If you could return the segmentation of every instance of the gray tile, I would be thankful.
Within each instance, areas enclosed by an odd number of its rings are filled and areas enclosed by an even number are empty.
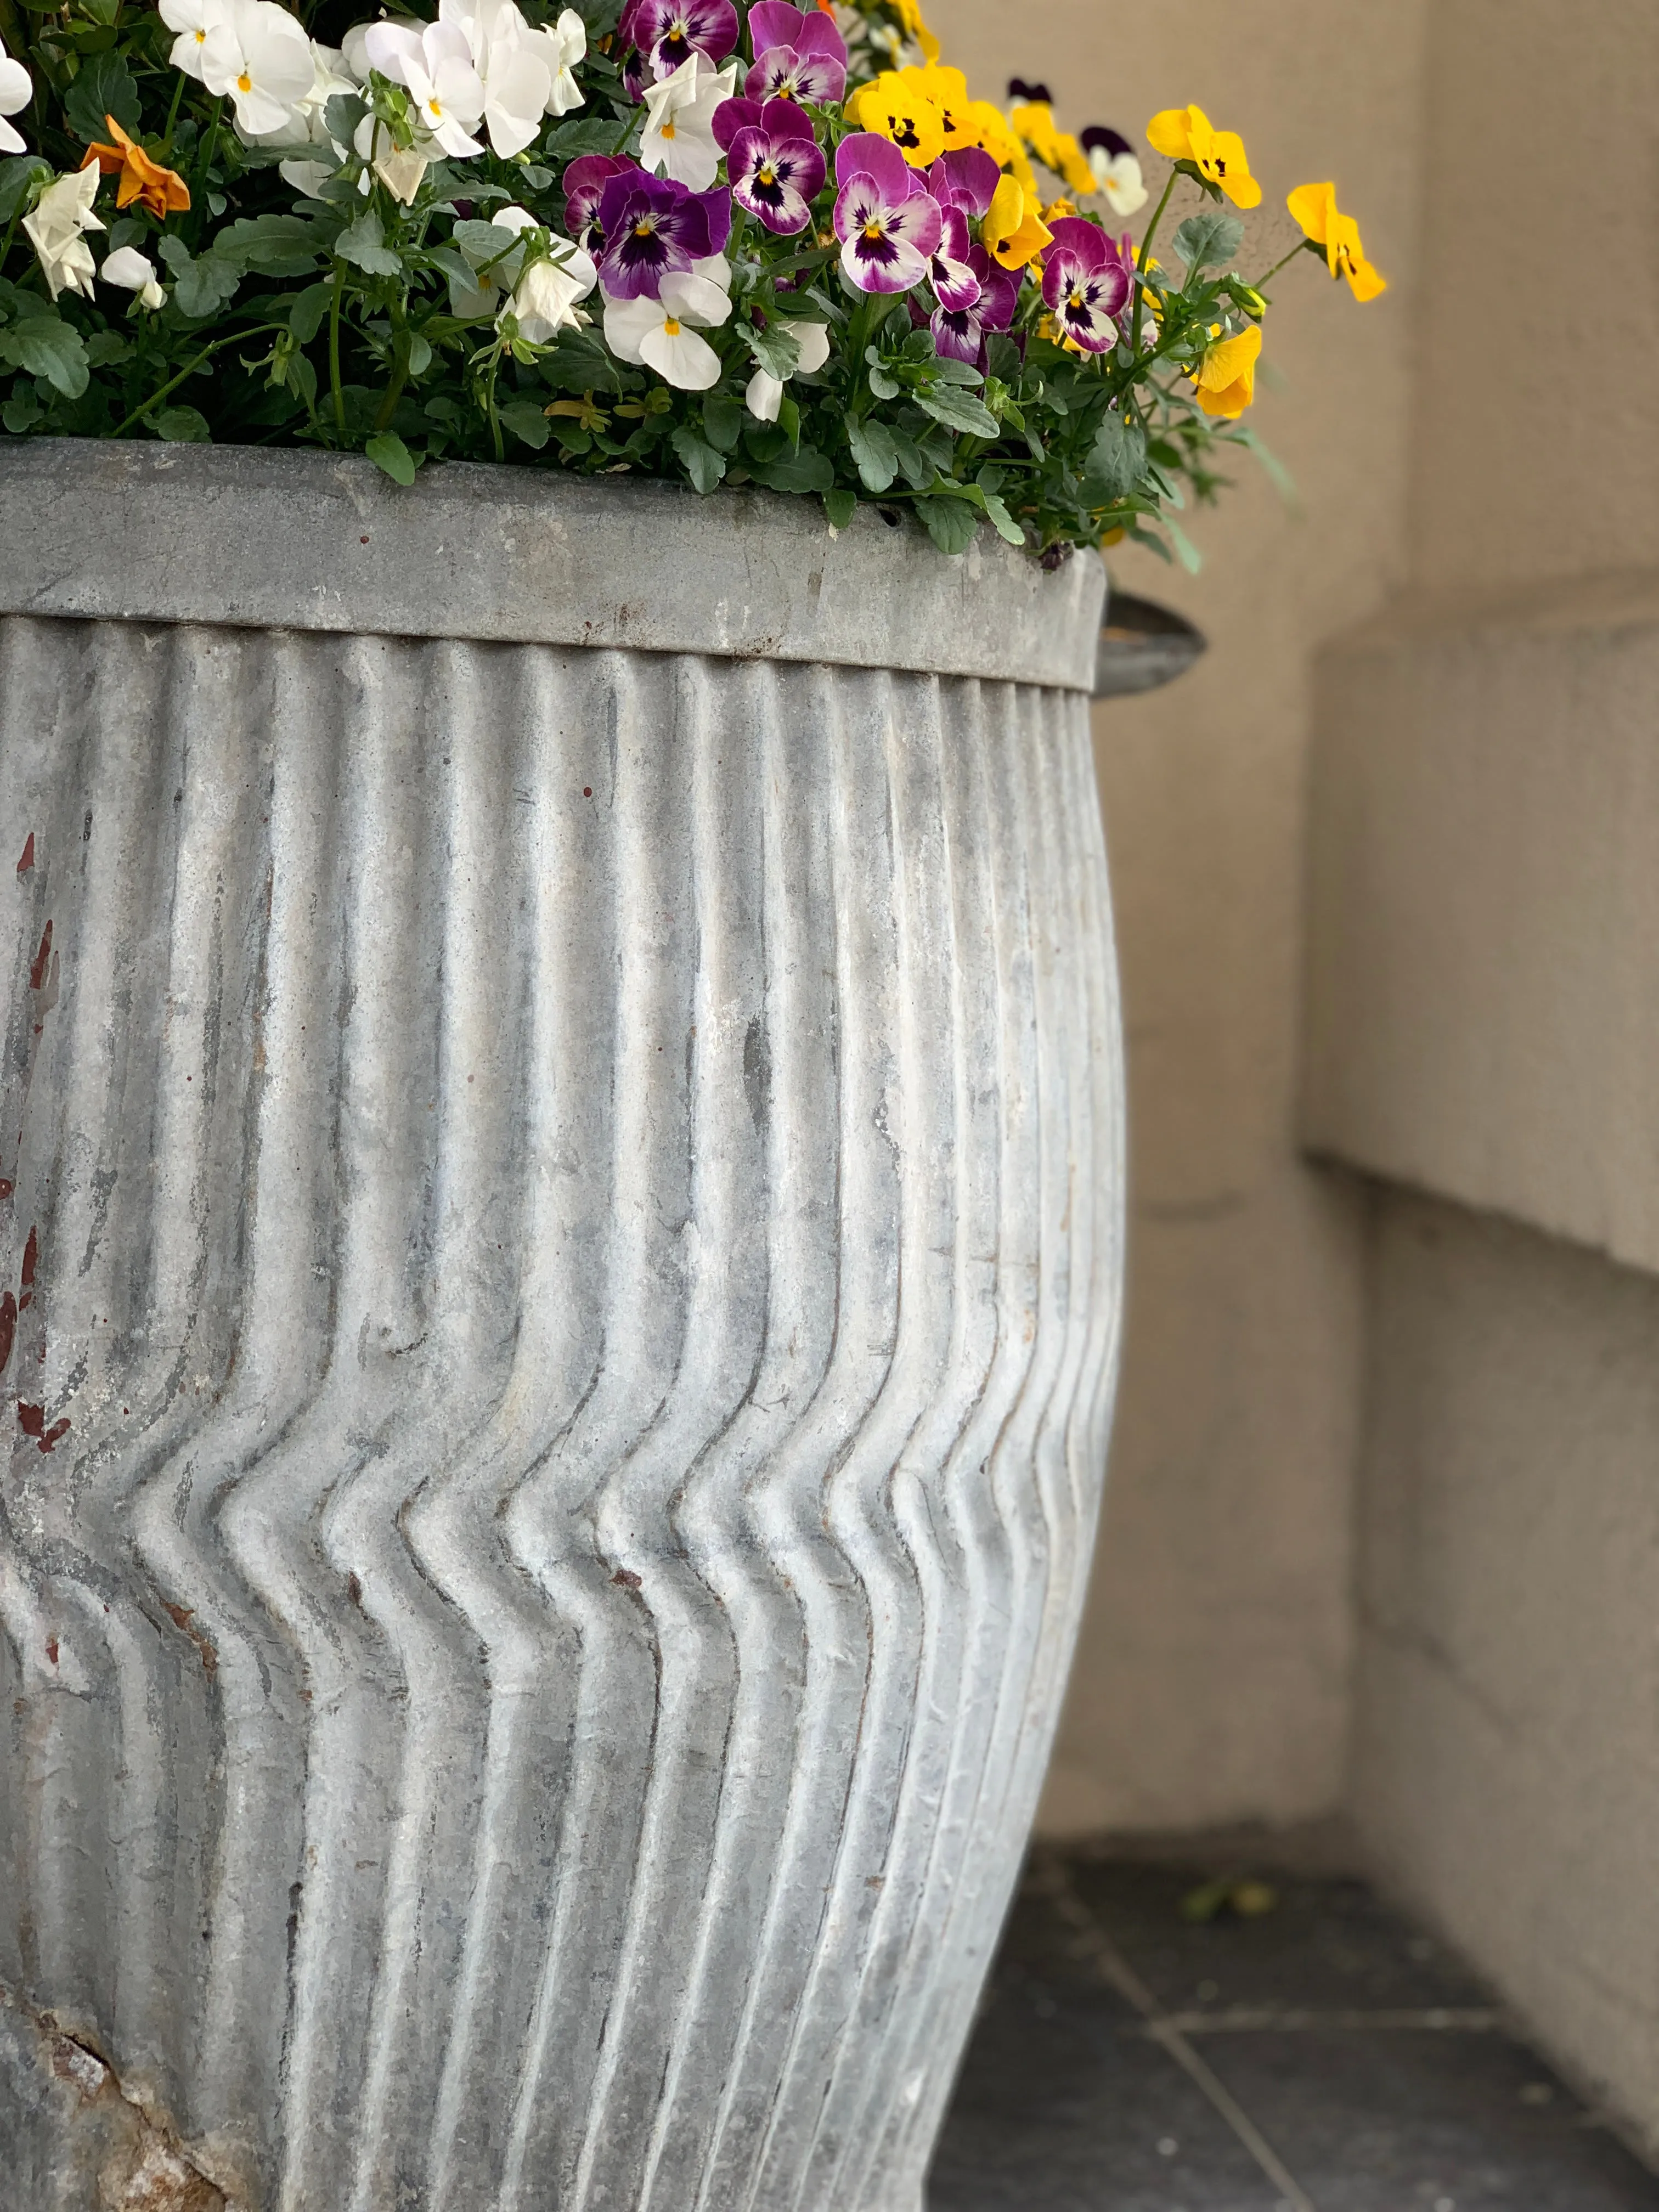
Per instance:
[[[1449,1952],[1401,1921],[1358,1881],[1266,1875],[1279,1900],[1273,1912],[1247,1920],[1228,1913],[1197,1925],[1182,1918],[1181,1902],[1209,1877],[1205,1867],[1081,1861],[1069,1867],[1074,1890],[1161,2005],[1172,2011],[1211,2006],[1284,2006],[1336,2009],[1462,2008],[1489,2005],[1492,1998],[1479,1980]]]
[[[1268,2139],[1322,2212],[1659,2212],[1659,2182],[1589,2117],[1536,2058],[1505,2035],[1370,2030],[1363,2033],[1210,2034],[1197,2041],[1201,2054]]]
[[[1000,1975],[976,2031],[929,2182],[928,2212],[1274,2212],[1275,2197],[1246,2152],[1176,2063],[1127,2020],[1116,2001],[1040,1979],[1022,1969]]]

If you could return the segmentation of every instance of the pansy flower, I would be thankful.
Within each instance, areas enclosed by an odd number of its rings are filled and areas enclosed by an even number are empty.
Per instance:
[[[699,51],[716,65],[732,52],[738,43],[738,19],[731,0],[635,0],[629,12],[629,30],[634,46],[649,55],[654,76],[659,79],[669,77],[684,63],[693,51]]]
[[[750,11],[749,27],[756,58],[745,79],[745,91],[751,99],[782,98],[828,104],[842,100],[845,89],[848,58],[846,44],[832,17],[816,9],[804,12],[782,0],[758,0]]]
[[[689,269],[663,276],[659,296],[609,301],[605,314],[605,334],[609,349],[620,361],[649,367],[680,390],[708,390],[719,381],[723,368],[720,356],[696,331],[723,324],[730,316],[731,267],[721,255],[703,258]]]
[[[1021,269],[1049,245],[1052,234],[1042,218],[1040,200],[1024,189],[1015,176],[1002,176],[996,186],[984,222],[983,236],[994,258],[1008,269]]]
[[[690,270],[695,264],[722,250],[730,234],[730,196],[723,190],[697,193],[669,179],[659,179],[636,171],[611,178],[601,194],[597,223],[606,245],[599,267],[601,284],[609,299],[658,298],[664,277]]]
[[[1149,198],[1140,164],[1130,142],[1114,131],[1097,125],[1085,130],[1081,142],[1098,191],[1103,193],[1115,215],[1127,216],[1138,211]]]
[[[712,128],[714,113],[731,96],[735,84],[736,64],[720,71],[696,48],[672,74],[646,88],[643,98],[647,112],[638,155],[642,167],[700,191],[714,185],[720,153]]]
[[[978,301],[981,284],[967,259],[971,245],[966,214],[961,207],[952,204],[941,210],[941,225],[939,240],[929,259],[928,277],[940,307],[954,309],[970,307]]]
[[[816,142],[811,120],[787,98],[767,101],[757,122],[740,130],[727,149],[728,173],[733,198],[774,233],[791,234],[805,228],[811,219],[811,203],[824,182],[825,159]]]
[[[1045,258],[1042,281],[1043,299],[1064,337],[1085,352],[1105,352],[1118,341],[1115,319],[1130,295],[1130,283],[1113,244],[1098,228],[1080,217],[1062,217],[1053,226],[1053,243]]]
[[[740,131],[759,125],[763,110],[763,102],[737,94],[726,100],[714,112],[711,127],[715,143],[727,155]]]
[[[1356,299],[1365,304],[1387,289],[1387,281],[1365,257],[1357,222],[1341,213],[1337,204],[1334,185],[1328,182],[1298,186],[1289,197],[1287,207],[1310,242],[1323,248],[1332,278],[1346,275]]]
[[[836,177],[841,188],[835,211],[835,231],[842,244],[841,267],[849,283],[862,292],[897,293],[907,292],[927,275],[929,261],[943,231],[941,210],[908,164],[904,154],[884,136],[866,131],[845,138],[836,150]]]
[[[975,147],[947,151],[926,173],[927,188],[942,207],[959,206],[971,221],[981,219],[988,213],[1000,179],[1000,166],[988,153]]]
[[[1237,206],[1249,210],[1261,204],[1261,186],[1251,175],[1243,140],[1237,133],[1216,131],[1203,111],[1193,105],[1184,109],[1163,111],[1152,118],[1147,127],[1148,142],[1155,150],[1173,161],[1191,163],[1203,179],[1225,193]]]
[[[1218,326],[1212,334],[1218,340],[1209,346],[1198,369],[1188,372],[1197,387],[1198,404],[1205,415],[1231,420],[1237,419],[1254,403],[1255,368],[1262,348],[1262,331],[1253,323],[1232,337],[1221,337]]]
[[[954,357],[974,366],[983,368],[986,335],[992,331],[1006,331],[1012,325],[1018,301],[1018,278],[994,261],[981,245],[969,247],[966,263],[980,287],[977,299],[970,305],[953,308],[941,302],[933,315],[930,326],[936,352],[943,357]]]
[[[823,368],[830,355],[830,336],[827,325],[817,320],[781,319],[773,327],[793,337],[798,348],[797,372],[810,374]],[[749,381],[744,396],[747,410],[759,421],[769,422],[777,421],[784,392],[784,381],[763,368],[757,368]]]
[[[573,160],[564,172],[566,228],[572,239],[592,252],[602,253],[606,241],[599,221],[600,203],[606,185],[614,176],[640,173],[635,164],[626,157],[593,154]]]
[[[939,114],[946,150],[975,147],[979,142],[979,125],[972,112],[964,72],[958,69],[934,64],[924,67],[908,66],[897,72],[901,82],[915,95],[928,103]]]
[[[945,150],[944,120],[932,101],[917,93],[898,72],[886,71],[854,97],[849,106],[863,133],[878,135],[898,147],[907,163],[918,169],[928,169]]]

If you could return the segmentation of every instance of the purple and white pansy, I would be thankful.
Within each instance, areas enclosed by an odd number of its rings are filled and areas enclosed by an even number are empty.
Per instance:
[[[672,76],[696,50],[716,66],[732,52],[738,41],[739,21],[731,0],[632,0],[618,29],[642,53],[648,55],[653,76],[659,80]]]
[[[845,91],[848,62],[847,46],[832,17],[817,9],[802,10],[781,0],[758,0],[750,11],[749,26],[755,59],[745,78],[744,91],[750,99],[780,98],[825,104],[841,101]]]
[[[1051,226],[1054,242],[1045,253],[1042,294],[1062,337],[1085,352],[1102,353],[1118,343],[1115,318],[1130,295],[1130,279],[1111,240],[1095,225],[1079,216],[1060,217]]]
[[[939,240],[928,262],[928,277],[940,306],[950,310],[972,307],[980,298],[981,283],[968,258],[972,246],[967,216],[961,207],[953,204],[942,209]]]
[[[968,264],[980,288],[976,300],[965,307],[951,307],[941,301],[931,319],[930,326],[937,354],[983,368],[986,336],[990,332],[1008,330],[1012,321],[1018,299],[1018,277],[994,260],[982,246],[975,243],[969,250]]]
[[[603,253],[605,240],[599,220],[600,203],[605,186],[614,176],[638,174],[635,165],[625,157],[601,155],[580,156],[570,162],[564,173],[566,228],[572,239],[592,253]]]
[[[609,301],[658,297],[665,277],[690,270],[699,262],[723,252],[731,231],[731,197],[723,188],[698,193],[670,179],[658,179],[636,170],[611,178],[600,195],[597,221],[605,246],[599,264],[599,281]]]
[[[788,99],[768,100],[755,120],[739,129],[726,149],[729,182],[734,199],[775,234],[792,234],[805,229],[811,221],[811,203],[823,185],[826,164],[808,118]]]
[[[943,214],[918,173],[909,167],[897,146],[874,133],[858,133],[843,140],[836,151],[836,179],[840,187],[834,216],[834,231],[842,242],[841,266],[847,281],[859,291],[892,294],[908,292],[928,275],[930,259],[941,240]]]

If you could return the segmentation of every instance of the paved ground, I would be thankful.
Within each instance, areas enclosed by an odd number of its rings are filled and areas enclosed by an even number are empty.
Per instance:
[[[1490,1997],[1460,1963],[1382,1905],[1362,1883],[1329,1875],[1268,1873],[1269,1894],[1234,1890],[1212,1917],[1217,1874],[1250,1875],[1249,1862],[1194,1863],[1039,1855],[1030,1870],[975,2034],[929,2187],[928,2212],[1659,2212],[1659,2183],[1516,2037]]]

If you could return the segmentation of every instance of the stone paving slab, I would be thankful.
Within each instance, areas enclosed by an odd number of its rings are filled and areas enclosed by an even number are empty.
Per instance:
[[[1039,1852],[1016,1903],[929,2184],[928,2212],[1659,2212],[1659,2182],[1523,2043],[1474,1974],[1355,1880],[1334,1875],[1270,1873],[1273,1909],[1249,1918],[1227,1910],[1202,1923],[1182,1917],[1182,1903],[1218,1871],[1215,1860],[1146,1862]]]

